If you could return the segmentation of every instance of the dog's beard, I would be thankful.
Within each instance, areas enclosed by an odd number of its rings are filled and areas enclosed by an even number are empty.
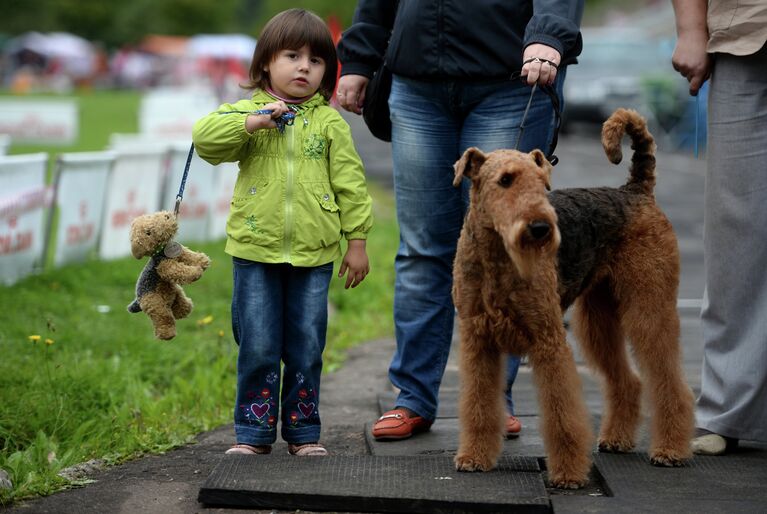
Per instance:
[[[501,236],[505,249],[522,280],[530,280],[534,277],[542,259],[547,261],[555,256],[560,243],[560,234],[555,224],[551,235],[542,241],[536,241],[528,235],[526,222],[519,220],[508,226],[497,227],[496,232]]]

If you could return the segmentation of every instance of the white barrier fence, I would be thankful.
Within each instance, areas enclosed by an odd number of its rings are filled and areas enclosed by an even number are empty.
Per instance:
[[[54,246],[54,266],[61,266],[71,262],[83,261],[94,255],[102,228],[104,198],[110,171],[115,160],[115,154],[110,152],[84,152],[63,154],[59,156],[57,163],[57,173],[55,181],[56,199],[56,207],[59,213]],[[46,241],[51,241],[49,236]]]
[[[130,255],[129,231],[132,220],[138,216],[158,210],[164,172],[166,153],[156,150],[122,152],[115,162],[110,175],[106,192],[103,218],[104,223],[99,246],[99,254],[102,259],[113,259]]]
[[[43,98],[29,99],[21,98],[5,97],[0,99],[0,133],[8,135],[14,143],[25,143],[38,144],[42,143],[63,144],[70,144],[77,140],[79,128],[78,107],[76,100],[71,99]]]
[[[42,267],[44,260],[45,236],[44,215],[46,208],[50,203],[51,189],[45,186],[45,176],[48,156],[44,153],[0,157],[0,282],[10,284]]]
[[[0,155],[3,155],[7,154],[11,141],[10,135],[2,133],[0,133]]]
[[[173,210],[189,149],[189,142],[158,142],[155,136],[152,145],[146,144],[146,136],[126,137],[113,137],[111,151],[60,153],[56,162],[56,174],[53,186],[46,186],[45,179],[48,157],[45,153],[12,156],[0,155],[0,283],[10,285],[43,268],[50,252],[55,267],[92,258],[112,259],[130,256],[129,227],[133,219],[142,214],[159,210]],[[213,167],[195,155],[190,167],[179,214],[178,240],[185,243],[214,240],[225,236],[225,222],[237,174],[237,165],[233,163]]]

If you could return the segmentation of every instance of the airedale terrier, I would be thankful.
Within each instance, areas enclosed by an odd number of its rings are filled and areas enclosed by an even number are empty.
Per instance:
[[[550,481],[555,487],[576,488],[585,484],[591,464],[592,433],[572,352],[567,342],[562,313],[574,302],[574,330],[589,363],[604,376],[606,407],[598,443],[599,451],[629,452],[634,446],[641,411],[641,382],[630,366],[624,336],[629,339],[638,368],[649,386],[653,409],[650,457],[653,465],[678,466],[691,456],[689,443],[693,430],[693,397],[681,369],[680,331],[676,302],[680,265],[676,238],[670,222],[654,202],[655,144],[643,118],[635,111],[619,109],[603,124],[602,143],[609,160],[617,165],[622,160],[621,141],[625,132],[630,136],[634,153],[627,183],[619,188],[564,189],[548,193],[552,167],[541,151],[500,150],[486,154],[470,147],[455,165],[455,186],[465,177],[472,179],[471,204],[459,241],[454,270],[453,298],[459,315],[461,350],[460,446],[455,461],[458,471],[486,471],[493,468],[502,449],[504,354],[528,355],[538,391]]]

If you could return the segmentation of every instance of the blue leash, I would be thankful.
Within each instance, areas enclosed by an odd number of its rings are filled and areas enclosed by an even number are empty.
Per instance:
[[[700,93],[696,94],[695,112],[695,130],[694,151],[694,155],[697,160],[699,151],[699,134],[700,112]]]
[[[176,198],[174,210],[174,216],[177,217],[180,209],[180,204],[183,198],[183,195],[194,151],[194,144],[192,143],[189,150],[179,190]],[[274,120],[280,133],[284,133],[285,127],[294,123],[296,115],[294,111],[289,111]],[[265,109],[254,111],[234,111],[222,112],[218,114],[230,114],[235,113],[256,114],[261,115],[272,114],[273,110]]]

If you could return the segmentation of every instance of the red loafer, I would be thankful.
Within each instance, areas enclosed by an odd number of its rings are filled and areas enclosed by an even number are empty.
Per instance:
[[[385,413],[377,420],[372,429],[372,434],[375,439],[380,441],[387,440],[399,440],[408,438],[420,432],[428,431],[432,423],[419,416],[408,416],[408,413],[402,409],[395,409]]]
[[[505,428],[506,430],[506,438],[515,438],[519,436],[522,428],[521,421],[520,423],[519,419],[512,415],[508,415]]]

